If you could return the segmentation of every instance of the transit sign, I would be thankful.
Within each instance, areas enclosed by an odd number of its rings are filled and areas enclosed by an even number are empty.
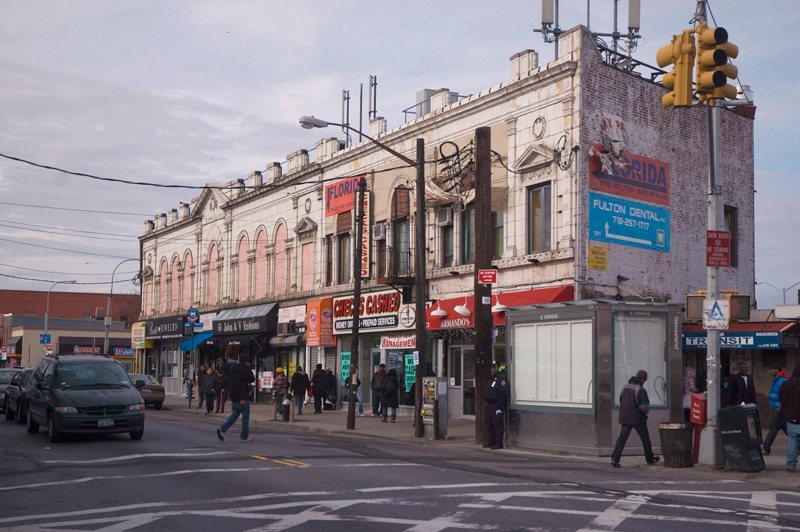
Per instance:
[[[199,311],[195,308],[190,308],[187,312],[187,318],[190,323],[192,323],[196,322],[199,318]]]
[[[47,344],[51,342],[51,335],[49,334],[40,334],[40,344]]]

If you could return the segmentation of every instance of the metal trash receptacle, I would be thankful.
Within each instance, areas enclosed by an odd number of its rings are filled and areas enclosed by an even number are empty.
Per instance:
[[[725,408],[719,411],[719,423],[722,443],[726,458],[726,469],[737,471],[754,472],[761,471],[766,469],[761,449],[762,437],[757,406],[753,404]]]
[[[661,443],[661,450],[664,460],[664,467],[681,468],[692,467],[693,465],[691,458],[693,447],[693,429],[691,424],[685,423],[661,423],[659,426],[659,432]]]

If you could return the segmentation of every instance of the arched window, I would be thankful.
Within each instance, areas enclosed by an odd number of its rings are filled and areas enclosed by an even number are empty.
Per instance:
[[[208,305],[212,306],[218,304],[218,281],[219,277],[217,268],[218,256],[218,250],[216,245],[213,243],[209,255],[208,286]]]
[[[352,228],[352,222],[351,211],[339,213],[337,220],[337,256],[338,260],[337,279],[338,283],[349,283],[351,278],[352,258],[352,252],[351,248],[352,240],[351,236]]]
[[[160,273],[160,279],[159,312],[164,314],[167,310],[167,305],[169,297],[168,288],[168,278],[169,272],[167,266],[167,261],[163,260],[161,264]]]
[[[173,259],[171,271],[171,308],[173,311],[181,309],[179,298],[180,287],[179,274],[179,267],[180,263],[177,256]]]
[[[286,290],[287,268],[287,259],[286,246],[287,230],[285,225],[281,224],[276,231],[275,242],[275,266],[274,279],[275,283],[274,294],[277,295],[283,294]]]
[[[248,299],[248,288],[249,284],[248,265],[248,260],[249,240],[246,235],[241,238],[239,245],[237,267],[238,287],[236,299],[243,301]]]
[[[188,309],[192,307],[193,296],[192,289],[192,279],[193,259],[190,251],[184,259],[184,269],[182,302],[183,300],[182,309]]]
[[[255,269],[254,273],[255,279],[255,298],[262,298],[266,297],[267,291],[267,282],[266,278],[267,266],[266,259],[267,249],[267,236],[265,231],[261,231],[258,235],[256,240],[255,257]]]
[[[411,267],[410,232],[410,205],[409,188],[402,186],[395,189],[391,208],[393,236],[392,272],[396,275],[410,275]]]
[[[146,283],[145,288],[145,303],[144,314],[147,315],[151,314],[152,310],[153,285],[152,281]]]

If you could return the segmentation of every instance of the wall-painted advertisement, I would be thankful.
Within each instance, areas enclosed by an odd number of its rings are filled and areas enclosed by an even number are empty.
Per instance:
[[[325,187],[325,216],[327,217],[351,210],[355,207],[355,194],[357,190],[359,181],[362,176],[354,176],[333,183]]]
[[[307,304],[306,329],[306,345],[314,347],[336,347],[336,342],[333,336],[333,298],[324,298],[312,301]]]
[[[604,153],[604,147],[598,144],[592,144],[588,158],[590,172],[589,185],[591,190],[627,197],[635,200],[648,202],[668,206],[670,202],[670,164],[628,152],[624,152],[619,158],[611,157],[609,153]]]
[[[631,201],[621,198],[589,192],[589,239],[666,252],[670,252],[670,210],[663,208]]]

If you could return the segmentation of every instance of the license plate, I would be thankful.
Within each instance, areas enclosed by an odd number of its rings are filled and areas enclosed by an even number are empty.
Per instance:
[[[114,425],[114,420],[109,418],[110,419],[99,419],[98,422],[98,427],[101,428],[113,427]]]

